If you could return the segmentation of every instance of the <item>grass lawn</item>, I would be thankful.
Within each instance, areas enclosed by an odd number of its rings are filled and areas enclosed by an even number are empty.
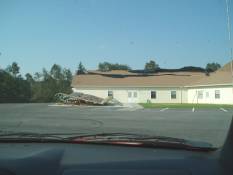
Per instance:
[[[185,104],[187,103],[181,104],[175,104],[167,103],[169,104],[161,103],[138,103],[145,108],[194,108],[192,107],[197,108],[203,108],[212,109],[221,108],[228,109],[233,108],[233,105],[229,105],[215,104]]]

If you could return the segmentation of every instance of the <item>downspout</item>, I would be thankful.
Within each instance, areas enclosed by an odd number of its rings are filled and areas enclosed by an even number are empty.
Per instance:
[[[194,104],[196,96],[197,90],[193,97],[192,102],[192,104]]]
[[[180,87],[181,95],[181,105],[183,102],[183,96],[182,91],[182,87]]]

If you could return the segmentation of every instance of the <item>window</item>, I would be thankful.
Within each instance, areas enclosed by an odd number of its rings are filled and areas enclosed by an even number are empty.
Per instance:
[[[131,98],[132,96],[132,92],[128,92],[128,97]]]
[[[108,91],[108,97],[113,97],[113,91]]]
[[[137,92],[134,92],[134,98],[137,98]]]
[[[176,99],[176,91],[171,91],[171,99]]]
[[[198,99],[203,99],[203,91],[198,91]]]
[[[151,91],[151,99],[156,99],[157,96],[155,95],[157,95],[156,92],[157,91]]]
[[[215,99],[220,99],[220,90],[215,90]]]
[[[206,98],[209,98],[209,92],[206,92]]]

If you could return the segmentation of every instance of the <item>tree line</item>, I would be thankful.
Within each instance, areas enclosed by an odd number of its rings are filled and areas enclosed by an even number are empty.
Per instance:
[[[98,70],[102,72],[105,72],[115,70],[125,70],[130,71],[132,70],[131,67],[125,64],[124,64],[104,62],[98,64]],[[205,68],[189,66],[178,69],[176,70],[185,71],[204,71],[207,73],[213,72],[221,68],[221,65],[218,63],[214,62],[212,63],[208,63]],[[144,69],[139,71],[150,72],[154,72],[166,70],[167,69],[161,69],[159,65],[153,60],[149,60],[149,61],[145,63]],[[86,69],[82,63],[80,61],[78,68],[78,69],[76,72],[76,74],[84,74],[86,73]]]
[[[27,73],[24,79],[20,73],[20,69],[19,65],[15,61],[5,69],[0,69],[0,103],[23,102],[54,102],[54,95],[59,92],[67,93],[71,93],[72,91],[71,89],[72,73],[69,69],[63,68],[60,65],[54,64],[49,71],[44,68],[41,72],[37,72],[33,75]]]

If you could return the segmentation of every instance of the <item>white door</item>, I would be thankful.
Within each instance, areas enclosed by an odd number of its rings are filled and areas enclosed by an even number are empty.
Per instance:
[[[135,91],[130,90],[129,92],[128,90],[128,103],[137,103],[138,101],[138,93],[139,92]]]

